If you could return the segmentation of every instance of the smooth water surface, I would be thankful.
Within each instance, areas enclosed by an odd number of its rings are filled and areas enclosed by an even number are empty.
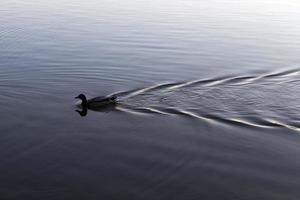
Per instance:
[[[300,198],[300,114],[300,3],[295,0],[236,1],[232,0],[131,0],[53,1],[47,0],[33,1],[10,0],[0,2],[0,178],[0,199],[63,199],[152,199],[192,199],[239,199],[243,200],[262,199],[296,200]],[[79,109],[74,99],[81,92],[91,97],[113,94],[118,95],[118,105],[89,111],[80,115],[75,111]]]

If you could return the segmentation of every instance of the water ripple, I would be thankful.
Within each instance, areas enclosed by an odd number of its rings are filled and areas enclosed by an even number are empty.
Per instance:
[[[292,125],[287,121],[297,121],[295,114],[291,111],[290,107],[296,108],[293,101],[288,101],[289,98],[296,98],[300,100],[299,96],[290,97],[287,87],[291,91],[297,85],[289,85],[295,83],[298,74],[299,76],[299,69],[292,69],[284,71],[262,74],[238,76],[230,76],[201,80],[197,80],[184,82],[164,83],[134,90],[117,92],[113,94],[120,96],[120,105],[117,109],[136,114],[151,114],[178,115],[202,120],[211,123],[218,123],[235,126],[243,126],[259,128],[287,128],[296,131],[300,130],[296,124]],[[274,88],[280,95],[274,99],[267,96],[273,94]],[[287,106],[282,108],[282,102],[288,102]],[[247,88],[241,84],[247,82]],[[200,108],[205,111],[199,111]]]

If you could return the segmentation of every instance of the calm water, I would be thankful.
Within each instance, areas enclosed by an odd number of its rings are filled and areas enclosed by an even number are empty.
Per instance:
[[[295,0],[236,1],[232,0],[147,0],[52,1],[48,0],[34,1],[13,0],[0,2],[0,179],[0,200],[19,199],[53,199],[57,200],[76,199],[147,199],[151,200],[166,199],[194,200],[203,199],[239,199],[244,200],[263,199],[298,200],[300,196],[300,56],[300,3]],[[119,98],[118,106],[101,109],[97,112],[89,110],[83,118],[76,112],[77,106],[74,97],[83,92],[90,97],[117,94]]]

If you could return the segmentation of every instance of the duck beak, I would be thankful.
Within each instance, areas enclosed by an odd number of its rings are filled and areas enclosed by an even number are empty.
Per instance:
[[[76,96],[75,99],[79,99],[79,96]]]

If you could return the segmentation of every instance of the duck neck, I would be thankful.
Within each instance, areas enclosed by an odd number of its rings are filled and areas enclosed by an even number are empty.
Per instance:
[[[84,107],[87,107],[88,106],[88,102],[87,99],[82,99],[82,103],[80,104]]]

